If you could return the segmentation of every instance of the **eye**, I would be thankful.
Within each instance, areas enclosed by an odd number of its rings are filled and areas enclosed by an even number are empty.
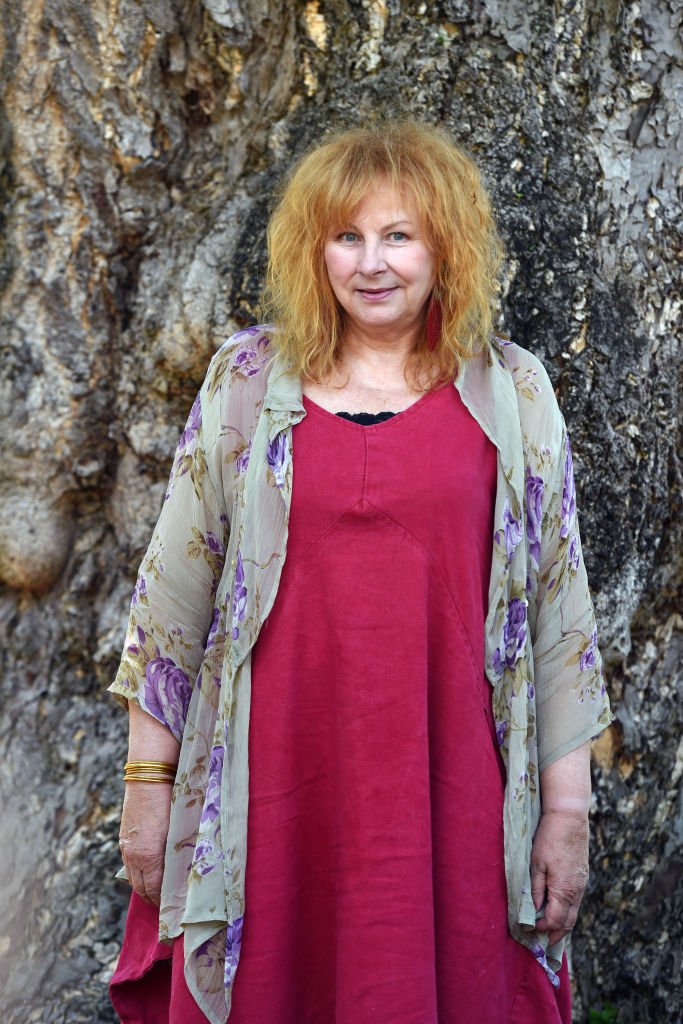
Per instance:
[[[394,231],[389,234],[390,241],[395,242],[402,242],[406,241],[408,236],[405,232],[399,231]]]
[[[351,231],[342,231],[338,236],[338,240],[344,242],[355,242],[359,236],[355,232]]]

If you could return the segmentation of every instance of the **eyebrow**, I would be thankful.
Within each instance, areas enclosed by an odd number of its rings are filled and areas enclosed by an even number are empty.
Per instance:
[[[389,223],[382,226],[382,230],[390,230],[401,225],[414,226],[414,222],[409,218],[403,218]],[[355,230],[359,230],[356,224],[350,221],[348,223],[348,227]]]

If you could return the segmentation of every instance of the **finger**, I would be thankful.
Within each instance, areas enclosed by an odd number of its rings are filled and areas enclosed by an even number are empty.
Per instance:
[[[577,906],[564,902],[550,893],[543,916],[536,924],[537,930],[550,932],[550,942],[555,941],[554,936],[561,937],[572,929],[577,919]]]
[[[161,873],[153,868],[146,868],[137,864],[134,858],[128,857],[124,861],[129,881],[133,889],[144,902],[152,905],[159,906],[160,900],[160,891]]]
[[[157,907],[160,905],[161,887],[162,874],[157,870],[143,872],[143,878],[147,902]]]
[[[567,912],[563,924],[559,927],[551,929],[549,935],[549,940],[551,944],[557,941],[571,932],[576,922],[578,915],[578,906],[572,906],[567,908]]]
[[[548,932],[548,939],[550,944],[554,943],[570,932],[572,928],[558,928],[551,925],[544,916],[536,922],[536,929],[540,932]]]
[[[543,917],[536,924],[537,930],[552,932],[564,930],[566,926],[567,917],[566,908],[553,897],[549,896],[545,909]]]
[[[128,863],[126,867],[130,884],[138,896],[145,902],[149,902],[146,891],[144,878],[142,870],[139,869]]]
[[[552,945],[571,933],[574,924],[567,922],[566,926],[562,928],[551,928],[548,935],[549,943]]]
[[[138,870],[133,873],[133,887],[143,901],[151,905],[159,907],[160,902],[160,886],[155,876],[155,872],[150,872],[143,870]]]
[[[531,892],[532,898],[536,911],[540,910],[545,900],[546,894],[546,887],[547,873],[545,868],[537,867],[532,864],[531,869]]]

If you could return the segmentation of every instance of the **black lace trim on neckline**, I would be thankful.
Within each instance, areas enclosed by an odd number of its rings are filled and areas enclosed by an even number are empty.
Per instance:
[[[377,413],[369,413],[365,412],[355,413],[341,411],[336,413],[337,416],[362,425],[371,425],[383,422],[396,414],[390,411],[384,411]]]

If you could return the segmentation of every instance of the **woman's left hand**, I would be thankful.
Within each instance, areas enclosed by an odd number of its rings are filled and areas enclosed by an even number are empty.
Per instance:
[[[550,944],[557,942],[572,929],[576,921],[579,907],[588,879],[589,824],[587,815],[576,814],[560,811],[547,811],[542,814],[533,842],[531,858],[531,882],[532,898],[537,911],[545,904],[543,916],[535,923],[538,931],[549,932]]]

